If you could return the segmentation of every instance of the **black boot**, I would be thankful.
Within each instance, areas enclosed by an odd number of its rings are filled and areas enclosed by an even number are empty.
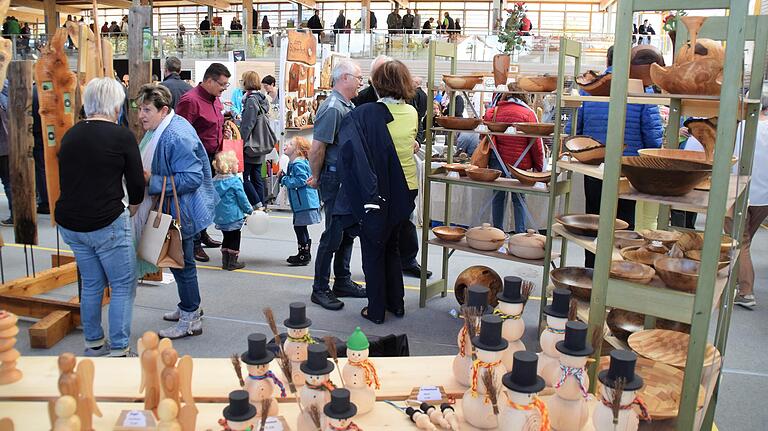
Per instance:
[[[307,245],[298,245],[298,255],[290,256],[286,261],[292,266],[304,266],[308,265],[311,261],[311,240]]]
[[[228,268],[230,259],[229,250],[224,248],[221,248],[222,260],[222,264],[221,266],[223,270],[227,270]]]
[[[202,230],[201,233],[200,240],[202,245],[207,248],[217,248],[221,246],[222,244],[221,242],[210,237],[206,230]]]
[[[233,250],[229,249],[227,251],[229,255],[226,270],[232,271],[235,270],[242,269],[245,267],[245,263],[239,262],[238,261],[239,250]]]

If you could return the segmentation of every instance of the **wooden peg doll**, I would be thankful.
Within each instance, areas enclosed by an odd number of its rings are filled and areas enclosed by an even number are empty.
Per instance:
[[[145,394],[144,406],[145,410],[151,410],[156,413],[157,406],[160,400],[160,374],[158,368],[159,353],[158,350],[159,338],[156,333],[149,331],[143,334],[142,339],[144,350],[141,355],[142,377],[139,391]]]
[[[182,431],[181,426],[177,419],[177,417],[179,410],[177,402],[170,398],[165,398],[158,404],[158,417],[159,421],[157,427],[157,431]]]
[[[80,420],[76,414],[77,406],[77,402],[74,397],[67,395],[63,395],[56,400],[54,409],[56,417],[53,430],[56,431],[81,431],[81,425]]]

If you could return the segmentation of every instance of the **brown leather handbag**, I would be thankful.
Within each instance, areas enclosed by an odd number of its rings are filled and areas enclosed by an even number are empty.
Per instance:
[[[163,212],[163,204],[165,200],[165,192],[168,177],[163,177],[162,191],[156,210],[150,211],[147,221],[144,226],[138,250],[138,254],[140,258],[161,268],[175,268],[179,269],[184,267],[184,259],[180,226],[180,208],[173,175],[170,178],[177,218],[173,219],[170,213],[170,201],[166,203],[166,213]]]
[[[470,164],[482,168],[486,168],[488,167],[490,152],[491,151],[489,137],[487,136],[483,136],[471,157]]]

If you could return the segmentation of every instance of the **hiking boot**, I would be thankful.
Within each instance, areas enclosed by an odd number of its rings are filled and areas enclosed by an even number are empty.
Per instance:
[[[351,280],[345,280],[347,281],[334,282],[333,289],[332,288],[333,294],[337,297],[344,297],[363,298],[367,297],[366,289],[357,283]]]
[[[757,305],[754,295],[744,295],[738,294],[734,300],[734,305],[739,305],[746,308],[751,308]]]
[[[229,265],[230,257],[229,252],[228,254],[229,249],[221,248],[222,260],[221,259],[222,264],[221,267],[223,270],[227,270]]]
[[[321,291],[313,291],[311,297],[311,301],[316,304],[317,304],[326,309],[334,311],[339,310],[344,307],[344,303],[338,299],[330,290],[323,290]]]
[[[230,271],[242,269],[245,267],[245,263],[239,262],[238,261],[239,250],[234,250],[228,249],[227,252],[228,256],[227,261],[227,265],[225,269]]]
[[[304,266],[308,265],[311,261],[311,240],[310,243],[305,245],[298,245],[298,254],[287,258],[287,263],[291,266]]]
[[[187,312],[180,310],[179,320],[177,324],[168,328],[158,331],[158,336],[161,338],[168,338],[172,340],[192,336],[201,335],[203,331],[200,311],[199,309],[193,312]]]
[[[166,321],[176,322],[179,320],[180,316],[180,309],[177,307],[174,311],[170,312],[164,314],[162,318]],[[204,312],[202,308],[199,308],[200,316],[201,320],[203,318]]]
[[[210,237],[206,230],[203,230],[201,233],[200,240],[203,246],[207,248],[216,248],[221,247],[222,243]]]
[[[194,259],[200,262],[208,262],[210,259],[208,255],[207,255],[202,246],[195,246],[194,251]]]

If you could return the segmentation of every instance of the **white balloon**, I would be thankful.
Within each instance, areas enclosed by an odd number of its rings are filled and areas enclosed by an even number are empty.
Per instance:
[[[246,221],[246,225],[250,233],[257,235],[261,235],[265,234],[268,230],[269,224],[269,217],[265,211],[257,210],[247,217]]]

